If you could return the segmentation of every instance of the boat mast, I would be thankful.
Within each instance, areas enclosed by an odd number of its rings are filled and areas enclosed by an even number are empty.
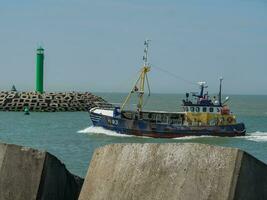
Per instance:
[[[223,79],[221,76],[219,80],[220,80],[219,96],[219,105],[222,106],[222,83]]]
[[[144,44],[145,46],[143,59],[144,63],[139,76],[132,89],[124,102],[121,107],[121,110],[123,110],[125,106],[128,102],[130,98],[133,93],[138,93],[138,98],[137,111],[142,111],[143,107],[143,101],[145,86],[145,84],[146,80],[148,84],[148,81],[147,74],[150,70],[150,67],[148,61],[148,52],[149,44],[150,40],[145,40]]]

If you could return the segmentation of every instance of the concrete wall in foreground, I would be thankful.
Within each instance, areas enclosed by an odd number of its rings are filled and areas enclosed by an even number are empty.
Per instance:
[[[183,200],[206,199],[214,200],[239,199],[266,199],[267,191],[267,166],[261,162],[239,149],[218,147],[201,144],[192,144],[186,143],[184,144],[118,144],[110,145],[97,149],[90,164],[84,184],[80,195],[79,200],[151,200],[175,200],[179,199]]]
[[[42,200],[73,200],[77,199],[84,179],[82,179],[69,173],[63,164],[55,157],[49,153],[15,145],[1,144],[0,145],[0,200],[36,200],[34,199]]]

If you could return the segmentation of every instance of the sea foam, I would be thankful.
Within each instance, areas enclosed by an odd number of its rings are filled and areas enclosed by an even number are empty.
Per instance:
[[[258,142],[266,142],[267,140],[267,132],[263,132],[257,131],[258,132],[248,133],[246,134],[248,135],[241,137],[239,138],[243,138],[247,140]]]
[[[78,133],[94,134],[102,134],[110,136],[123,137],[132,137],[131,135],[127,135],[118,133],[114,131],[108,130],[101,127],[89,126],[91,127],[88,127],[82,130],[78,131]]]
[[[131,135],[129,135],[121,134],[117,132],[105,129],[101,127],[100,127],[91,126],[79,131],[78,132],[78,133],[93,134],[101,134],[109,136],[122,137],[135,137],[137,136]],[[263,132],[257,131],[258,132],[249,133],[245,134],[247,135],[245,136],[236,137],[236,138],[250,140],[250,141],[261,142],[267,142],[267,132]],[[186,137],[181,137],[173,138],[171,139],[180,140],[189,140],[203,138],[211,138],[213,137],[220,138],[216,136],[184,136]],[[148,137],[144,137],[142,138],[146,138]]]
[[[121,134],[115,131],[108,130],[101,127],[100,127],[91,126],[79,131],[78,132],[78,133],[93,134],[101,134],[109,136],[122,137],[137,137],[148,138],[150,137],[143,136],[139,136],[131,135]],[[215,136],[186,136],[182,137],[172,138],[170,139],[183,140],[187,140],[200,138],[217,137]]]

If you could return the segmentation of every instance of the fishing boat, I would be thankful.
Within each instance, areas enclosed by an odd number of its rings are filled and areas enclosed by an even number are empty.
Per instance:
[[[160,138],[172,138],[188,136],[231,136],[229,137],[245,135],[246,129],[244,123],[238,123],[235,115],[231,111],[227,104],[229,97],[222,101],[222,78],[220,78],[219,91],[217,97],[210,98],[210,97],[206,91],[207,86],[205,82],[198,82],[200,89],[200,93],[186,93],[184,100],[182,100],[182,111],[176,111],[172,112],[164,111],[152,111],[143,109],[144,105],[145,83],[148,88],[148,97],[150,93],[150,88],[147,75],[151,68],[148,62],[148,53],[149,41],[145,40],[145,54],[143,58],[144,62],[138,78],[134,84],[130,92],[121,106],[98,106],[89,110],[90,117],[93,124],[95,126],[114,131],[120,134],[122,134]],[[137,97],[137,104],[136,109],[126,109],[126,106],[134,93]]]

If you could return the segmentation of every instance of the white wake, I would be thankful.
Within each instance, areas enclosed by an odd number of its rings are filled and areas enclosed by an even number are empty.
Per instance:
[[[186,136],[173,138],[171,139],[180,140],[189,140],[203,138],[216,138],[214,137],[218,138],[218,136],[204,135],[200,135],[202,136]]]
[[[242,138],[252,141],[261,142],[266,142],[267,140],[267,132],[263,132],[257,131],[258,132],[249,133],[248,132],[246,136],[239,137]]]
[[[138,136],[131,135],[121,134],[117,132],[105,129],[101,127],[100,127],[91,126],[79,131],[78,132],[78,133],[93,134],[103,134],[108,136],[123,137],[136,137]],[[263,142],[267,142],[267,132],[263,132],[257,131],[258,132],[249,133],[245,134],[247,135],[245,136],[236,137],[236,138],[250,140],[248,141]],[[221,137],[214,136],[210,136],[206,135],[208,136],[189,136],[173,138],[171,139],[180,140],[189,140],[203,138],[219,138]],[[142,138],[146,138],[148,137],[144,137]]]
[[[108,130],[101,127],[89,126],[91,127],[86,128],[82,130],[78,131],[78,133],[94,134],[102,134],[110,136],[123,137],[132,137],[131,135],[127,135],[118,133],[114,131]]]

